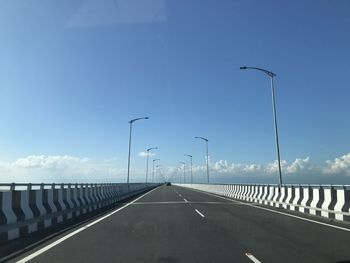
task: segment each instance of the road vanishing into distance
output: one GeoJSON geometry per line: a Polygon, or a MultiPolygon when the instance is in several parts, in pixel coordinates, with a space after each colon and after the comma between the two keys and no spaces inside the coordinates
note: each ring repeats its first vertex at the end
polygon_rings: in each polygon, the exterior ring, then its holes
{"type": "Polygon", "coordinates": [[[292,214],[285,211],[236,201],[226,198],[175,186],[161,186],[112,210],[107,213],[84,224],[70,230],[11,260],[13,262],[101,262],[252,262],[350,262],[350,229],[349,224],[342,224],[338,227],[329,221],[314,221],[315,217],[299,217],[301,214],[292,214]]]}

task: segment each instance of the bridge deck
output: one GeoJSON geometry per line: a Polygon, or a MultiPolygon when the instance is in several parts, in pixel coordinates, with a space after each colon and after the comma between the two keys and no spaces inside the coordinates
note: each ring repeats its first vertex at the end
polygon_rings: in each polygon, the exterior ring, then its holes
{"type": "Polygon", "coordinates": [[[118,208],[111,214],[103,216],[99,222],[87,223],[84,228],[80,226],[22,255],[13,261],[32,258],[30,262],[179,262],[315,262],[336,262],[350,260],[350,232],[346,230],[347,224],[342,225],[343,229],[336,228],[257,208],[246,204],[204,193],[174,186],[161,186],[122,208],[118,208]]]}

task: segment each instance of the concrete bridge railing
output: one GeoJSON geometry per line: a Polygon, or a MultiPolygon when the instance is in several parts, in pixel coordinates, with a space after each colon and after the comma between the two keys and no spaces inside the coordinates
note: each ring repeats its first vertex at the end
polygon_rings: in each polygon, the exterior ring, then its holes
{"type": "Polygon", "coordinates": [[[280,188],[276,185],[259,185],[237,184],[174,184],[180,186],[190,188],[219,195],[226,196],[230,198],[272,206],[328,218],[343,221],[350,221],[350,186],[348,185],[335,186],[331,185],[284,185],[280,188]]]}
{"type": "Polygon", "coordinates": [[[10,240],[29,235],[31,233],[43,230],[64,222],[81,217],[83,215],[99,209],[107,207],[139,193],[146,191],[157,186],[159,184],[148,184],[137,183],[133,184],[37,184],[0,184],[0,243],[10,240]]]}

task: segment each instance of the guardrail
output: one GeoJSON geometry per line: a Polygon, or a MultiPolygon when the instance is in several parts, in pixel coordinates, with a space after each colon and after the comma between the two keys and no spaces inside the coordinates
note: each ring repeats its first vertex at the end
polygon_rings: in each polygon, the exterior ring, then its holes
{"type": "Polygon", "coordinates": [[[350,221],[350,185],[284,185],[280,187],[277,185],[267,185],[231,184],[174,184],[180,186],[190,188],[229,197],[235,199],[262,204],[295,211],[342,221],[350,221]]]}
{"type": "Polygon", "coordinates": [[[65,222],[97,210],[103,208],[105,208],[132,196],[158,186],[158,184],[145,184],[141,183],[131,184],[42,184],[31,184],[14,183],[10,184],[0,184],[0,224],[0,243],[21,237],[24,237],[34,232],[40,231],[65,222]]]}
{"type": "Polygon", "coordinates": [[[114,183],[0,183],[0,191],[5,191],[22,190],[26,190],[47,189],[57,189],[72,188],[93,187],[102,186],[106,186],[117,185],[114,183]]]}

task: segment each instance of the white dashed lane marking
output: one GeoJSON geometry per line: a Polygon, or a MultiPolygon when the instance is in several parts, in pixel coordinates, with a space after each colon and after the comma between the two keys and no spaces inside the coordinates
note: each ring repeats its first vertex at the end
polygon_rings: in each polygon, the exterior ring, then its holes
{"type": "Polygon", "coordinates": [[[313,223],[329,227],[345,231],[350,232],[350,229],[342,227],[335,225],[328,224],[323,222],[321,222],[306,218],[295,215],[290,214],[279,211],[273,210],[265,207],[259,206],[258,205],[260,204],[246,203],[245,203],[231,199],[213,194],[201,191],[195,189],[191,189],[193,190],[210,196],[214,196],[221,199],[228,200],[235,203],[251,207],[263,210],[282,215],[298,219],[312,223],[313,223]]]}
{"type": "Polygon", "coordinates": [[[205,217],[201,212],[196,209],[195,210],[200,216],[204,218],[205,217]]]}
{"type": "Polygon", "coordinates": [[[245,254],[252,262],[257,263],[261,263],[261,261],[260,261],[250,253],[245,253],[245,254]]]}

